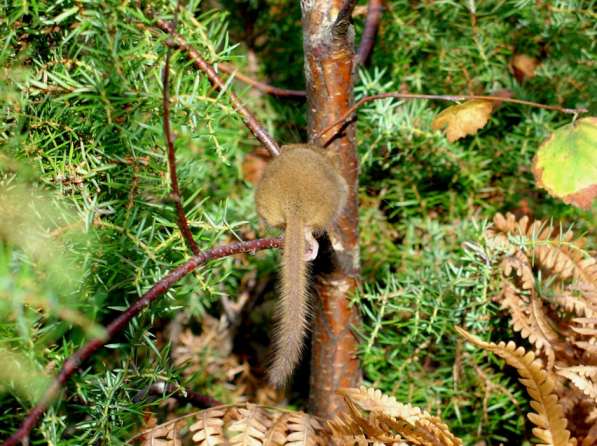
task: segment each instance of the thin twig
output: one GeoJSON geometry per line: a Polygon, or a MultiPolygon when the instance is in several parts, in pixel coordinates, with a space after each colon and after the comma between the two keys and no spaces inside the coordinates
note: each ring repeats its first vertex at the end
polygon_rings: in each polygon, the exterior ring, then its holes
{"type": "Polygon", "coordinates": [[[383,10],[383,0],[369,0],[368,4],[367,15],[363,32],[357,55],[357,63],[364,64],[366,63],[374,45],[377,32],[383,10]]]}
{"type": "Polygon", "coordinates": [[[171,383],[167,383],[163,381],[158,381],[148,386],[139,392],[133,399],[133,401],[138,402],[144,400],[148,395],[163,396],[168,395],[182,402],[188,402],[199,408],[207,408],[222,405],[223,403],[207,395],[204,395],[171,383]]]}
{"type": "MultiPolygon", "coordinates": [[[[441,95],[415,94],[392,92],[363,97],[358,101],[337,120],[316,134],[313,138],[320,138],[326,133],[336,126],[348,122],[348,118],[359,108],[366,103],[376,100],[389,98],[406,99],[410,100],[415,99],[439,100],[448,101],[475,100],[485,100],[497,102],[505,102],[518,104],[570,114],[578,114],[587,112],[587,108],[580,108],[572,109],[554,105],[547,105],[519,99],[496,96],[460,95],[441,95]]],[[[324,141],[326,146],[331,140],[345,125],[341,125],[330,137],[324,141]]]]}
{"type": "MultiPolygon", "coordinates": [[[[184,209],[180,193],[177,176],[176,160],[174,142],[174,137],[171,130],[170,121],[170,105],[169,82],[170,61],[171,57],[172,47],[168,46],[162,75],[163,93],[163,127],[164,135],[168,151],[168,164],[171,183],[172,194],[177,212],[177,222],[184,239],[194,255],[198,255],[200,251],[192,235],[184,209]]],[[[173,30],[176,30],[177,14],[179,6],[177,2],[175,16],[172,25],[173,30]]]]}
{"type": "Polygon", "coordinates": [[[15,446],[27,437],[69,378],[76,372],[83,362],[89,358],[117,334],[125,328],[132,319],[155,300],[164,294],[177,282],[201,265],[208,261],[240,253],[253,253],[260,250],[281,247],[283,243],[281,238],[270,238],[229,244],[213,248],[194,256],[185,263],[169,273],[140,298],[130,306],[106,327],[106,336],[102,338],[96,338],[91,340],[67,359],[59,373],[38,403],[28,414],[18,430],[8,439],[4,442],[3,446],[15,446]]]}
{"type": "MultiPolygon", "coordinates": [[[[211,65],[202,58],[198,51],[193,48],[185,39],[173,30],[171,24],[161,19],[156,19],[156,23],[159,28],[170,35],[173,40],[167,39],[166,45],[183,50],[196,67],[205,73],[212,84],[220,91],[225,90],[226,84],[215,71],[211,65]]],[[[279,155],[280,149],[278,145],[263,127],[242,103],[231,90],[228,94],[233,108],[240,114],[246,126],[254,135],[268,150],[274,156],[279,155]]]]}
{"type": "Polygon", "coordinates": [[[238,80],[255,88],[265,93],[281,97],[294,97],[305,98],[307,93],[303,90],[298,90],[286,89],[273,86],[257,80],[255,80],[239,72],[237,68],[228,64],[223,63],[218,65],[219,70],[234,76],[234,79],[238,80]]]}

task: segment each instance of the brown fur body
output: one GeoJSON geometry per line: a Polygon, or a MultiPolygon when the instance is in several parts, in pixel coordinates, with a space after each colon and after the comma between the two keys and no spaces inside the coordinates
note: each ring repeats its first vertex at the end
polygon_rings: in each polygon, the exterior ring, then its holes
{"type": "Polygon", "coordinates": [[[338,172],[325,150],[313,145],[303,144],[282,146],[281,154],[269,163],[257,188],[255,197],[258,214],[270,225],[285,228],[285,243],[282,263],[281,286],[281,301],[278,309],[275,339],[275,356],[269,375],[271,382],[279,387],[285,384],[299,360],[302,349],[308,315],[307,300],[307,267],[305,259],[306,238],[313,239],[308,235],[322,232],[328,228],[343,209],[346,200],[347,186],[345,180],[338,172]]]}

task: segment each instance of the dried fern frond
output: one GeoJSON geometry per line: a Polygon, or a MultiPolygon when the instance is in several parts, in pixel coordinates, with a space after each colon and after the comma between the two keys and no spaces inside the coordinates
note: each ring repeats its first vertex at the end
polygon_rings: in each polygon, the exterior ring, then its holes
{"type": "Polygon", "coordinates": [[[567,292],[565,293],[560,293],[550,299],[550,301],[570,313],[587,317],[597,317],[597,304],[592,302],[583,295],[575,295],[567,292]]]}
{"type": "Polygon", "coordinates": [[[456,326],[456,331],[467,340],[477,346],[493,353],[501,357],[510,365],[516,368],[520,376],[520,381],[526,388],[532,400],[530,405],[535,411],[528,414],[528,418],[538,427],[533,429],[533,434],[542,441],[541,446],[572,446],[576,444],[576,440],[571,438],[570,432],[566,429],[567,421],[564,415],[563,410],[554,391],[554,383],[550,376],[542,368],[540,361],[536,359],[533,352],[527,352],[521,347],[517,347],[515,343],[511,341],[506,345],[503,341],[498,344],[484,341],[456,326]]]}
{"type": "Polygon", "coordinates": [[[594,400],[597,400],[597,366],[572,366],[574,367],[561,368],[556,371],[557,374],[566,378],[569,380],[586,395],[594,400]]]}
{"type": "MultiPolygon", "coordinates": [[[[425,445],[429,444],[445,446],[459,446],[463,443],[450,432],[447,426],[439,418],[432,416],[419,408],[406,404],[399,403],[395,398],[385,395],[380,390],[362,387],[360,388],[342,389],[338,392],[343,395],[354,419],[360,420],[358,425],[370,427],[372,432],[382,431],[396,440],[402,438],[410,444],[419,445],[425,445]],[[365,415],[361,414],[359,410],[365,411],[365,415]]],[[[378,436],[376,439],[386,441],[378,436]]]]}
{"type": "Polygon", "coordinates": [[[140,445],[143,446],[182,446],[182,443],[178,435],[177,424],[174,422],[170,422],[156,427],[145,434],[140,445]]]}
{"type": "Polygon", "coordinates": [[[547,365],[548,371],[552,369],[555,362],[555,350],[561,342],[559,335],[543,311],[543,305],[540,299],[531,290],[530,302],[525,301],[518,290],[513,286],[505,281],[500,297],[496,300],[501,300],[501,307],[508,310],[511,316],[512,325],[514,330],[519,332],[523,338],[528,338],[531,343],[539,350],[543,350],[547,358],[547,365]]]}
{"type": "Polygon", "coordinates": [[[393,444],[402,440],[400,434],[393,434],[387,429],[375,423],[375,420],[371,420],[367,417],[363,417],[355,407],[349,403],[348,406],[351,411],[341,413],[327,423],[333,435],[335,442],[341,445],[348,444],[361,444],[365,439],[369,444],[372,442],[383,444],[393,444]]]}
{"type": "Polygon", "coordinates": [[[520,280],[522,290],[530,290],[534,288],[535,283],[535,279],[529,260],[525,254],[520,251],[516,251],[514,254],[504,257],[500,265],[501,270],[506,277],[511,275],[514,272],[520,280]]]}
{"type": "Polygon", "coordinates": [[[501,243],[512,248],[523,246],[529,255],[538,265],[547,270],[554,276],[561,280],[573,279],[594,290],[597,289],[597,260],[581,248],[585,241],[581,239],[574,240],[574,235],[572,231],[567,231],[563,233],[549,224],[538,220],[529,225],[529,218],[525,216],[518,221],[514,215],[509,213],[505,216],[499,213],[494,216],[492,229],[489,234],[501,243]]]}
{"type": "Polygon", "coordinates": [[[224,433],[224,417],[227,412],[225,408],[215,407],[197,413],[197,421],[190,426],[190,431],[194,433],[192,439],[194,443],[203,446],[214,446],[228,443],[224,433]]]}
{"type": "Polygon", "coordinates": [[[344,396],[346,400],[356,405],[363,410],[373,412],[373,411],[380,412],[392,417],[401,418],[412,423],[428,414],[421,410],[420,408],[398,402],[394,397],[383,394],[380,390],[362,386],[359,388],[344,388],[339,390],[338,393],[344,396]]]}
{"type": "Polygon", "coordinates": [[[461,446],[462,442],[452,434],[440,419],[412,406],[398,403],[394,398],[383,395],[380,391],[364,388],[358,389],[342,389],[349,410],[323,425],[317,418],[302,412],[291,412],[280,409],[247,403],[216,407],[190,414],[155,427],[133,438],[129,443],[143,441],[142,446],[179,446],[187,443],[187,430],[192,436],[192,443],[201,446],[344,446],[354,445],[405,446],[414,445],[461,446]]]}
{"type": "Polygon", "coordinates": [[[229,425],[228,430],[231,433],[230,438],[230,446],[257,446],[262,445],[269,429],[272,424],[272,421],[268,413],[255,405],[247,404],[247,407],[238,409],[240,415],[239,419],[234,421],[229,425]]]}
{"type": "Polygon", "coordinates": [[[316,418],[302,412],[296,412],[289,415],[287,424],[288,428],[288,433],[285,445],[290,446],[316,446],[320,445],[325,446],[324,439],[316,433],[322,431],[322,425],[318,422],[316,418]]]}
{"type": "Polygon", "coordinates": [[[239,405],[220,406],[193,413],[157,426],[138,435],[128,442],[148,446],[156,445],[165,446],[177,446],[188,443],[187,430],[192,436],[192,444],[203,446],[324,446],[330,444],[329,431],[323,427],[316,418],[302,412],[290,413],[281,409],[244,403],[239,405]],[[163,442],[157,444],[155,440],[163,442]]]}

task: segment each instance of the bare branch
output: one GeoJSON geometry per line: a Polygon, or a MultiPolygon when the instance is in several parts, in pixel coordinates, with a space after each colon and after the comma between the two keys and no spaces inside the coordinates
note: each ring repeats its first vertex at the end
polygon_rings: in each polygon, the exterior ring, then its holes
{"type": "Polygon", "coordinates": [[[446,101],[477,100],[485,100],[497,102],[505,102],[518,104],[570,114],[580,114],[589,111],[585,108],[580,108],[572,109],[554,105],[547,105],[524,100],[499,96],[458,95],[441,95],[415,94],[392,92],[388,92],[364,97],[359,100],[338,119],[316,134],[314,138],[321,138],[329,131],[340,124],[343,124],[337,128],[334,133],[324,140],[324,145],[327,145],[342,129],[356,110],[366,103],[376,100],[390,98],[405,99],[409,100],[416,99],[441,100],[446,101]]]}
{"type": "Polygon", "coordinates": [[[357,62],[361,64],[365,64],[371,52],[375,42],[375,39],[383,10],[383,0],[369,0],[366,20],[357,55],[357,62]]]}
{"type": "MultiPolygon", "coordinates": [[[[197,68],[204,72],[210,81],[217,89],[221,91],[225,89],[225,83],[215,71],[211,65],[202,58],[198,51],[193,48],[185,39],[173,30],[171,24],[161,19],[157,19],[156,24],[161,30],[171,35],[172,40],[169,39],[166,43],[173,48],[177,48],[181,49],[197,68]]],[[[277,156],[280,151],[279,146],[263,127],[242,103],[233,92],[229,92],[228,95],[233,107],[241,116],[246,126],[263,145],[269,150],[272,155],[277,156]]]]}
{"type": "MultiPolygon", "coordinates": [[[[192,235],[184,209],[179,189],[177,174],[174,141],[174,137],[171,130],[170,120],[169,76],[172,47],[168,46],[162,77],[163,91],[163,126],[164,134],[168,151],[168,163],[171,182],[172,195],[177,212],[177,223],[184,239],[194,255],[198,255],[200,251],[192,235]]],[[[177,13],[179,6],[177,2],[175,16],[172,25],[174,31],[176,28],[177,13]]]]}
{"type": "Polygon", "coordinates": [[[234,243],[213,248],[203,252],[189,260],[169,273],[106,327],[106,336],[102,338],[96,338],[91,340],[72,355],[64,362],[63,367],[36,406],[30,411],[19,429],[8,439],[4,442],[3,446],[15,446],[27,437],[69,378],[76,372],[83,362],[89,358],[117,334],[125,328],[132,319],[155,300],[167,292],[172,286],[199,266],[211,260],[217,259],[240,253],[253,253],[260,250],[281,247],[283,243],[281,238],[271,238],[269,239],[259,239],[251,241],[234,243]]]}
{"type": "Polygon", "coordinates": [[[237,71],[237,68],[228,64],[223,63],[218,65],[218,68],[222,71],[228,74],[233,75],[235,79],[251,86],[265,93],[281,97],[290,97],[305,98],[307,93],[303,90],[298,90],[286,89],[273,86],[260,81],[255,80],[237,71]]]}

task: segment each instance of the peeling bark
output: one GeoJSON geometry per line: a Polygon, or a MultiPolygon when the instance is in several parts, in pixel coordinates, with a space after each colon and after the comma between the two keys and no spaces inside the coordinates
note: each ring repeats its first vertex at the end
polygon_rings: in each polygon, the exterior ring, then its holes
{"type": "MultiPolygon", "coordinates": [[[[310,409],[313,414],[325,418],[332,418],[344,405],[343,400],[336,392],[339,388],[357,386],[362,378],[357,353],[357,340],[351,328],[360,321],[357,309],[349,306],[349,298],[358,285],[359,265],[358,236],[358,161],[354,139],[354,125],[349,125],[326,146],[337,153],[341,172],[349,186],[349,195],[346,207],[336,226],[329,234],[337,259],[334,269],[320,276],[316,284],[318,298],[315,307],[310,392],[310,409]]],[[[310,142],[323,145],[323,138],[317,136],[319,132],[341,117],[352,105],[356,61],[354,53],[354,31],[349,17],[355,2],[338,0],[301,0],[302,13],[308,112],[308,130],[310,142]]]]}

